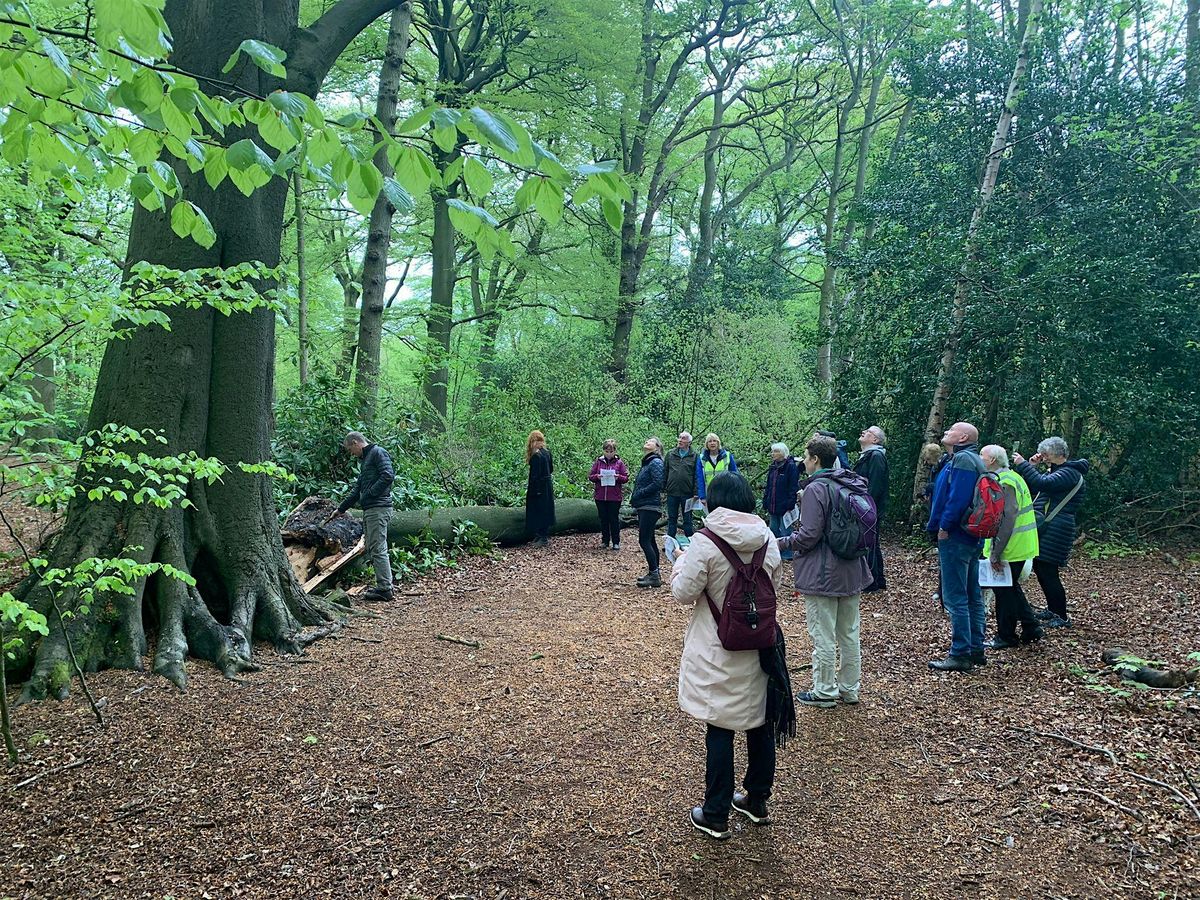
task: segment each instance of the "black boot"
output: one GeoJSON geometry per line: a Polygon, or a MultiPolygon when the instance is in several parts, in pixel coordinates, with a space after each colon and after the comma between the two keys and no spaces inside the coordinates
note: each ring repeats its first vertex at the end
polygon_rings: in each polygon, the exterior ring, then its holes
{"type": "Polygon", "coordinates": [[[944,659],[932,661],[928,663],[930,669],[937,671],[947,671],[970,672],[973,667],[970,656],[961,656],[947,655],[944,659]]]}
{"type": "Polygon", "coordinates": [[[1015,637],[1009,638],[997,635],[986,646],[993,650],[1000,650],[1013,648],[1019,646],[1019,642],[1015,637]]]}

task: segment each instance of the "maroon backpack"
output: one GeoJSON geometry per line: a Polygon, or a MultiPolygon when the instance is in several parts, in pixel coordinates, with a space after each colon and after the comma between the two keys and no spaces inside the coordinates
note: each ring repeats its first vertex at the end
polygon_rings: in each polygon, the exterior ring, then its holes
{"type": "Polygon", "coordinates": [[[733,568],[733,575],[726,590],[723,607],[719,610],[706,591],[705,597],[716,622],[718,635],[722,647],[729,651],[759,650],[774,647],[776,640],[776,594],[772,579],[763,565],[770,540],[755,552],[751,560],[745,564],[729,544],[706,527],[699,532],[709,538],[722,553],[733,568]]]}

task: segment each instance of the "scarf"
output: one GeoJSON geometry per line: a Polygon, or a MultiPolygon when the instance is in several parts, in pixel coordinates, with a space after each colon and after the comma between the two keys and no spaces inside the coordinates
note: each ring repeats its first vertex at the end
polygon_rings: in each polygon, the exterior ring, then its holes
{"type": "Polygon", "coordinates": [[[773,647],[759,651],[761,669],[767,674],[766,721],[771,727],[776,746],[780,748],[784,747],[788,738],[796,736],[796,713],[786,661],[786,647],[782,629],[777,626],[777,639],[773,647]]]}

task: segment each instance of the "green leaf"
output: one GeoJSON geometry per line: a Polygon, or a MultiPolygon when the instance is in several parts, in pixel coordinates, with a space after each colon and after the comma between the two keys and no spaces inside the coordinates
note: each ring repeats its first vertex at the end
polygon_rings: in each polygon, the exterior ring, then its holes
{"type": "Polygon", "coordinates": [[[397,125],[395,129],[395,134],[409,134],[418,130],[426,124],[431,121],[436,107],[429,106],[410,116],[397,125]]]}
{"type": "Polygon", "coordinates": [[[211,189],[216,189],[225,178],[229,170],[225,148],[210,147],[204,168],[205,179],[211,189]]]}
{"type": "Polygon", "coordinates": [[[411,214],[415,209],[415,204],[411,195],[393,178],[385,178],[383,184],[383,192],[389,203],[399,212],[403,214],[411,214]]]}
{"type": "Polygon", "coordinates": [[[436,128],[430,133],[434,142],[444,153],[451,153],[457,145],[459,136],[456,128],[436,128]]]}
{"type": "Polygon", "coordinates": [[[494,185],[494,179],[487,167],[476,158],[472,157],[466,160],[464,168],[464,178],[467,186],[473,196],[479,198],[489,194],[494,185]]]}
{"type": "Polygon", "coordinates": [[[615,160],[610,160],[593,163],[583,164],[576,167],[576,171],[579,175],[584,177],[598,174],[604,174],[617,172],[619,163],[615,160]]]}
{"type": "Polygon", "coordinates": [[[619,232],[622,226],[623,218],[623,210],[621,205],[609,199],[606,198],[602,200],[602,209],[606,220],[614,232],[619,232]]]}
{"type": "Polygon", "coordinates": [[[468,117],[478,130],[479,135],[488,146],[513,154],[519,153],[520,145],[516,136],[507,123],[491,113],[479,107],[473,107],[468,113],[468,117]]]}
{"type": "Polygon", "coordinates": [[[243,139],[230,146],[226,153],[227,161],[231,170],[240,171],[245,171],[254,166],[259,166],[268,170],[273,168],[273,160],[256,144],[251,139],[243,139]]]}
{"type": "Polygon", "coordinates": [[[195,209],[191,203],[186,201],[180,201],[175,204],[172,210],[170,219],[172,230],[180,237],[186,237],[190,235],[196,220],[195,209]]]}
{"type": "MultiPolygon", "coordinates": [[[[277,91],[272,93],[267,97],[267,101],[274,109],[283,114],[291,117],[302,118],[306,115],[308,108],[304,101],[308,98],[301,94],[283,91],[277,91]]],[[[318,120],[317,128],[322,126],[324,120],[318,120]]]]}
{"type": "Polygon", "coordinates": [[[435,164],[429,156],[416,147],[395,143],[388,148],[388,157],[398,181],[412,194],[424,193],[434,184],[438,185],[442,183],[435,164]]]}
{"type": "Polygon", "coordinates": [[[452,223],[455,228],[469,237],[474,237],[485,224],[494,228],[498,227],[499,223],[491,214],[481,207],[470,204],[456,198],[446,200],[452,223]]]}
{"type": "Polygon", "coordinates": [[[261,41],[249,39],[243,41],[224,66],[221,72],[228,73],[237,62],[240,54],[245,53],[262,70],[276,77],[282,78],[286,77],[286,69],[282,64],[287,54],[279,48],[261,41]]]}

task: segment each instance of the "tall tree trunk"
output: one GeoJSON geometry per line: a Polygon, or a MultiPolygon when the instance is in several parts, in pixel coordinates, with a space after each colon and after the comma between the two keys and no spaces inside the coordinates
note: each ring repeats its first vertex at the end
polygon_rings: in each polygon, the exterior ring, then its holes
{"type": "MultiPolygon", "coordinates": [[[[971,285],[975,278],[979,260],[979,233],[995,189],[1001,159],[1008,146],[1012,122],[1029,63],[1031,50],[1039,29],[1043,0],[1031,0],[1028,21],[985,163],[975,205],[963,249],[963,259],[956,281],[953,300],[951,325],[945,341],[924,435],[924,441],[934,441],[940,438],[944,426],[946,409],[959,346],[964,335],[971,285]]],[[[922,496],[928,467],[918,461],[913,486],[913,502],[917,503],[922,496]]]]}
{"type": "Polygon", "coordinates": [[[298,360],[299,380],[301,385],[307,384],[309,375],[309,340],[307,276],[306,265],[306,238],[301,179],[298,168],[293,174],[293,189],[296,226],[297,248],[297,284],[298,306],[297,326],[298,330],[298,360]]]}
{"type": "MultiPolygon", "coordinates": [[[[392,220],[395,209],[382,192],[372,208],[362,270],[362,289],[357,348],[356,384],[360,413],[364,421],[372,422],[377,404],[383,323],[392,220]]],[[[411,0],[405,0],[393,12],[381,71],[375,118],[388,134],[395,129],[397,97],[408,44],[412,13],[411,0]]],[[[385,179],[393,176],[393,169],[385,148],[382,142],[375,156],[375,164],[385,179]]]]}
{"type": "MultiPolygon", "coordinates": [[[[134,596],[106,595],[67,622],[81,667],[89,671],[108,666],[141,669],[151,625],[159,632],[153,668],[183,688],[187,654],[208,659],[229,676],[251,667],[251,640],[263,639],[293,652],[313,637],[303,627],[321,622],[328,615],[301,590],[283,553],[269,479],[241,471],[236,463],[269,459],[275,314],[269,308],[226,316],[205,308],[172,310],[170,331],[146,326],[108,345],[100,369],[88,427],[113,423],[160,432],[167,442],[160,452],[216,457],[231,468],[221,481],[190,485],[190,507],[166,509],[129,503],[73,501],[52,552],[51,566],[69,568],[87,558],[118,556],[169,563],[196,578],[195,587],[165,576],[137,586],[134,596]]],[[[171,63],[211,84],[229,80],[261,97],[281,88],[315,95],[333,60],[360,30],[391,7],[387,0],[340,0],[310,28],[298,29],[299,0],[249,0],[221,5],[171,0],[164,11],[174,39],[171,63]],[[250,37],[288,50],[288,80],[273,78],[247,62],[224,74],[220,66],[250,37]]],[[[289,181],[278,176],[246,198],[228,180],[215,190],[171,155],[163,156],[175,168],[184,196],[204,210],[218,237],[210,250],[174,235],[165,212],[134,209],[127,258],[185,270],[255,261],[277,266],[289,181]]],[[[52,677],[68,660],[64,631],[54,625],[38,646],[24,697],[45,698],[53,683],[62,695],[68,687],[52,677]]],[[[229,143],[254,134],[234,126],[222,138],[229,143]]],[[[34,587],[29,599],[41,608],[50,602],[43,589],[34,587]]]]}
{"type": "Polygon", "coordinates": [[[610,372],[616,381],[623,384],[627,374],[629,352],[632,330],[637,308],[637,298],[640,276],[640,239],[636,219],[638,193],[634,191],[634,203],[625,203],[625,215],[621,226],[619,278],[615,321],[613,334],[610,372]]]}
{"type": "MultiPolygon", "coordinates": [[[[427,408],[425,419],[427,427],[439,432],[443,428],[447,417],[449,366],[453,313],[453,302],[456,280],[456,233],[450,218],[448,201],[454,189],[452,185],[449,189],[433,188],[432,269],[429,312],[426,320],[427,334],[427,370],[424,390],[427,408]]],[[[442,170],[452,162],[456,154],[446,159],[438,159],[442,170]]]]}
{"type": "Polygon", "coordinates": [[[850,116],[860,94],[861,79],[855,76],[851,92],[839,108],[833,162],[829,175],[829,194],[823,224],[822,242],[824,251],[823,272],[819,298],[818,319],[821,343],[818,348],[818,380],[822,383],[826,400],[832,398],[832,348],[834,321],[833,317],[839,250],[836,235],[838,216],[839,196],[842,189],[842,176],[850,116]]]}

